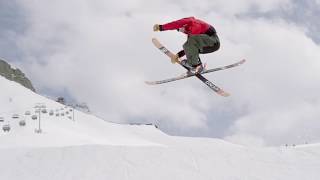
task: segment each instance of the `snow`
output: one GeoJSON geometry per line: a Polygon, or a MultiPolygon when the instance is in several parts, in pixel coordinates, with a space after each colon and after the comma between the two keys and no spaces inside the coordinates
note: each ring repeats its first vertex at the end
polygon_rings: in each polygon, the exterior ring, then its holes
{"type": "Polygon", "coordinates": [[[5,117],[5,122],[0,122],[0,128],[6,124],[10,124],[11,130],[7,132],[0,131],[0,180],[19,180],[24,179],[41,180],[45,179],[52,180],[68,180],[72,179],[83,180],[127,179],[134,180],[154,179],[152,180],[177,179],[192,180],[196,179],[207,180],[217,179],[222,180],[299,180],[303,179],[316,180],[320,179],[320,144],[311,144],[292,147],[272,147],[256,148],[233,144],[219,139],[206,138],[177,137],[166,135],[153,126],[143,125],[121,125],[108,122],[89,114],[74,110],[74,119],[69,119],[73,114],[70,108],[39,95],[15,83],[0,77],[0,117],[5,117]],[[47,113],[41,115],[41,127],[42,133],[34,133],[38,128],[38,120],[32,120],[30,116],[35,114],[35,106],[39,103],[45,105],[48,111],[69,112],[66,116],[51,116],[47,113]],[[23,118],[26,122],[26,126],[22,127],[18,124],[23,118]],[[19,119],[13,119],[12,114],[19,114],[19,119]],[[32,115],[24,115],[25,111],[30,111],[32,115]]]}

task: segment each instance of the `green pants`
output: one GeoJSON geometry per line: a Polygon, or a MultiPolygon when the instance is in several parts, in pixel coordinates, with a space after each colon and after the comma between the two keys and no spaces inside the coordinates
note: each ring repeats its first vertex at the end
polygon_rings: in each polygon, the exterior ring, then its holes
{"type": "Polygon", "coordinates": [[[213,36],[209,36],[206,34],[201,34],[199,35],[189,35],[187,41],[184,43],[183,48],[187,58],[187,63],[192,66],[196,66],[200,64],[201,62],[199,56],[199,54],[204,54],[213,52],[219,49],[220,45],[219,39],[218,36],[214,35],[213,36]]]}

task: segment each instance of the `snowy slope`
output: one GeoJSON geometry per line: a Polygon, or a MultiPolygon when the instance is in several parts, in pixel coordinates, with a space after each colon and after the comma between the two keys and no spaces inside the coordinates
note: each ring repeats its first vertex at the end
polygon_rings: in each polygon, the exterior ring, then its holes
{"type": "Polygon", "coordinates": [[[169,136],[152,126],[134,126],[109,123],[98,118],[78,111],[74,111],[74,120],[67,118],[72,115],[69,108],[38,95],[27,89],[15,83],[0,77],[0,117],[4,117],[5,122],[0,122],[0,127],[10,124],[11,130],[7,132],[0,131],[0,180],[19,180],[23,179],[42,180],[46,179],[59,180],[67,180],[74,179],[81,180],[120,179],[141,180],[148,179],[159,180],[167,179],[174,180],[178,179],[191,180],[195,179],[208,180],[216,179],[223,180],[299,180],[303,179],[314,180],[320,179],[320,144],[315,144],[293,147],[253,148],[232,144],[218,139],[177,137],[169,136]],[[55,114],[60,113],[59,117],[41,113],[41,134],[35,133],[35,129],[38,129],[38,120],[32,120],[31,116],[35,114],[34,106],[38,103],[45,104],[48,111],[53,110],[55,114]],[[26,126],[19,126],[20,120],[25,120],[26,126]],[[19,114],[19,119],[13,119],[12,114],[19,114]],[[31,115],[24,115],[25,111],[31,111],[31,115]],[[70,115],[60,116],[68,111],[70,115]]]}
{"type": "MultiPolygon", "coordinates": [[[[136,146],[145,145],[156,145],[156,144],[137,136],[136,132],[144,131],[139,126],[133,127],[109,123],[90,115],[74,110],[74,115],[71,108],[63,105],[36,94],[14,82],[12,82],[0,77],[1,90],[0,103],[0,116],[4,117],[5,121],[1,124],[9,124],[11,128],[10,133],[0,132],[1,138],[1,142],[0,147],[32,147],[55,146],[65,146],[91,144],[118,145],[132,145],[136,146]],[[40,113],[35,113],[36,109],[35,106],[39,104],[41,105],[45,105],[48,112],[44,114],[41,112],[41,129],[44,133],[40,134],[34,133],[37,128],[40,121],[31,119],[32,115],[38,115],[40,113]],[[19,121],[23,119],[27,122],[25,127],[19,127],[19,121]],[[11,118],[14,114],[18,114],[20,118],[16,119],[11,118]],[[49,112],[50,110],[54,111],[54,115],[50,117],[49,112]],[[26,111],[30,111],[31,115],[24,115],[26,111]],[[63,112],[64,116],[60,116],[63,112]],[[56,114],[60,114],[57,118],[56,114]]],[[[146,127],[143,129],[148,129],[153,127],[146,127]]]]}

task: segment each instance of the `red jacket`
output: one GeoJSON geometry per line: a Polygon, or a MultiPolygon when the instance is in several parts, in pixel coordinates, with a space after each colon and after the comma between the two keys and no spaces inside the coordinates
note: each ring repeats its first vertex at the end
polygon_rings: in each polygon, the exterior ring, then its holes
{"type": "Polygon", "coordinates": [[[175,30],[184,27],[185,31],[184,33],[189,35],[202,34],[203,34],[209,29],[210,25],[203,21],[195,18],[193,17],[187,17],[189,18],[185,18],[175,21],[166,24],[160,25],[160,31],[171,30],[175,30]]]}

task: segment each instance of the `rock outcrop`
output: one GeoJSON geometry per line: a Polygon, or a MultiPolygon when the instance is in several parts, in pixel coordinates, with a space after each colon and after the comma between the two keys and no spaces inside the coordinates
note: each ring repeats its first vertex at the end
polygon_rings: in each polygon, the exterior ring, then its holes
{"type": "Polygon", "coordinates": [[[9,80],[14,81],[33,91],[36,92],[36,91],[31,82],[20,69],[17,68],[17,69],[12,68],[10,64],[9,64],[5,61],[0,59],[0,75],[3,76],[9,80]]]}

